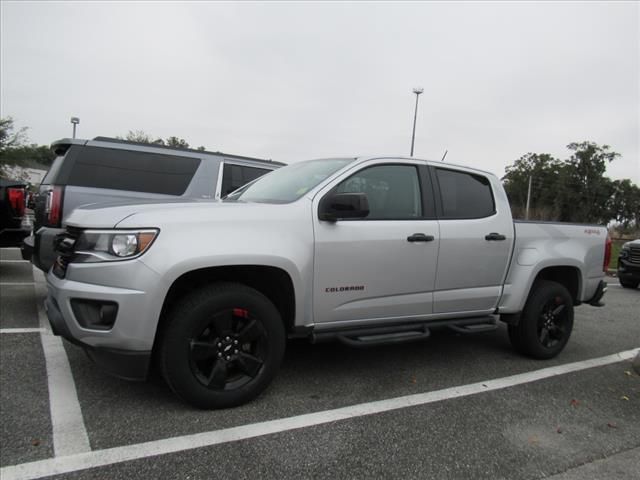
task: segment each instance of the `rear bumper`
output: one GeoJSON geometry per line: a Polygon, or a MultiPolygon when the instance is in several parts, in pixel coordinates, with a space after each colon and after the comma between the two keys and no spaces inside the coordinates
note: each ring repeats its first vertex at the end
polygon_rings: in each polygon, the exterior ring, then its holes
{"type": "Polygon", "coordinates": [[[637,264],[633,264],[622,259],[618,259],[618,263],[617,276],[623,280],[636,281],[640,281],[640,268],[637,264]]]}
{"type": "Polygon", "coordinates": [[[0,247],[18,247],[21,245],[23,238],[30,234],[30,229],[24,228],[5,228],[0,231],[0,247]]]}
{"type": "Polygon", "coordinates": [[[594,295],[587,303],[593,306],[601,307],[605,305],[602,299],[607,290],[607,285],[605,281],[601,280],[598,285],[598,286],[594,295]]]}
{"type": "Polygon", "coordinates": [[[54,249],[54,240],[57,235],[64,232],[66,230],[60,228],[40,227],[35,233],[30,241],[32,245],[31,254],[31,260],[34,265],[45,273],[49,271],[55,260],[57,255],[54,249]]]}

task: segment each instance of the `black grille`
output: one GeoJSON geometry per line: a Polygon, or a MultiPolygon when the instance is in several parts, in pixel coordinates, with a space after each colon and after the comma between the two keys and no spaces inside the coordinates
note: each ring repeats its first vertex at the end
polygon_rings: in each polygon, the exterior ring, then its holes
{"type": "Polygon", "coordinates": [[[61,279],[65,277],[68,264],[72,261],[75,254],[75,244],[83,230],[69,226],[64,233],[57,235],[54,241],[54,247],[58,255],[54,263],[52,273],[61,279]]]}
{"type": "Polygon", "coordinates": [[[631,263],[638,264],[640,265],[640,247],[631,247],[630,249],[629,256],[629,260],[631,263]]]}

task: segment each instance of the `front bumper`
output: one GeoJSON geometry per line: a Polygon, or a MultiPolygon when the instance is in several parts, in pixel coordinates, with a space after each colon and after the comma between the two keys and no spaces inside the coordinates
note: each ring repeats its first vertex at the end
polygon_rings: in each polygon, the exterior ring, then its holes
{"type": "Polygon", "coordinates": [[[618,261],[617,276],[623,280],[636,281],[640,281],[640,265],[629,262],[621,258],[620,257],[618,261]]]}
{"type": "Polygon", "coordinates": [[[56,302],[51,297],[47,297],[45,303],[45,307],[52,330],[55,335],[60,336],[71,342],[83,348],[91,360],[95,363],[104,371],[109,374],[122,379],[138,381],[145,380],[147,377],[151,360],[151,351],[132,351],[101,347],[93,347],[86,344],[73,337],[56,302]]]}
{"type": "Polygon", "coordinates": [[[66,279],[60,279],[51,273],[47,275],[48,295],[45,304],[48,318],[54,333],[85,349],[89,357],[108,373],[121,378],[139,380],[145,379],[148,372],[156,331],[164,296],[159,276],[139,260],[123,262],[69,265],[66,279]],[[77,316],[84,312],[73,308],[72,301],[104,302],[117,305],[117,313],[113,324],[109,329],[85,327],[91,322],[77,316]],[[107,281],[118,286],[104,285],[107,281]]]}

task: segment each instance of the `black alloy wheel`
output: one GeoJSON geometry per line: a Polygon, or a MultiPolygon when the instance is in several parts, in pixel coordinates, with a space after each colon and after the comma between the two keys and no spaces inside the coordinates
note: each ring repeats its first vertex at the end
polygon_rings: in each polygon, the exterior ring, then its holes
{"type": "Polygon", "coordinates": [[[565,286],[556,282],[547,280],[540,280],[534,284],[520,317],[517,325],[508,325],[509,338],[514,348],[519,352],[531,357],[539,359],[547,359],[555,357],[563,350],[571,335],[574,317],[573,298],[565,286]]]}
{"type": "Polygon", "coordinates": [[[555,296],[546,303],[543,307],[538,320],[538,337],[541,345],[547,349],[551,349],[564,341],[567,334],[568,316],[567,314],[568,310],[563,296],[555,296]]]}
{"type": "Polygon", "coordinates": [[[262,325],[248,310],[240,308],[233,308],[214,313],[204,326],[199,326],[189,340],[190,356],[190,366],[194,375],[205,387],[215,390],[232,390],[242,387],[256,377],[264,365],[268,350],[268,345],[266,331],[262,325]]]}
{"type": "Polygon", "coordinates": [[[233,407],[246,403],[264,391],[275,376],[284,356],[286,336],[283,322],[279,312],[270,300],[258,291],[242,284],[226,282],[220,282],[204,286],[178,300],[170,311],[159,339],[159,360],[163,377],[172,390],[185,401],[198,408],[209,409],[233,407]]]}

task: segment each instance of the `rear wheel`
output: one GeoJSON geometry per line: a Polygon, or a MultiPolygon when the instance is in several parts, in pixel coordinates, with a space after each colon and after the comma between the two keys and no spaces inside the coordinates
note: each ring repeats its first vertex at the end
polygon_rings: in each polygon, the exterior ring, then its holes
{"type": "Polygon", "coordinates": [[[271,302],[261,293],[242,284],[228,283],[217,283],[202,288],[182,299],[171,311],[161,342],[160,361],[164,378],[175,393],[192,405],[206,409],[233,407],[247,402],[261,393],[275,376],[282,360],[285,348],[285,332],[279,312],[271,302]]]}
{"type": "Polygon", "coordinates": [[[540,359],[547,359],[555,357],[563,350],[570,337],[572,331],[574,314],[572,297],[564,286],[556,282],[544,280],[536,283],[527,301],[518,325],[509,325],[508,329],[510,341],[516,350],[529,356],[540,359]]]}

